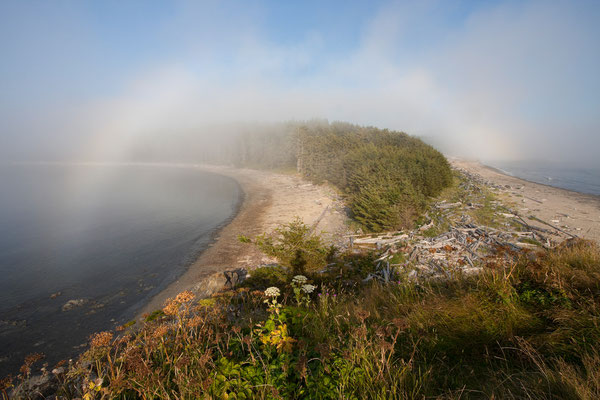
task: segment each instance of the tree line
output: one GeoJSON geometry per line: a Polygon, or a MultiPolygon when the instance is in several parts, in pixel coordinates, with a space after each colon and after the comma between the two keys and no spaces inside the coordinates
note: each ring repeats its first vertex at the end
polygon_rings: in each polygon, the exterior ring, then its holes
{"type": "Polygon", "coordinates": [[[346,193],[353,218],[370,231],[380,231],[411,227],[415,219],[424,208],[427,198],[435,196],[453,180],[449,164],[442,154],[420,140],[405,133],[372,127],[366,127],[340,122],[331,123],[320,120],[305,122],[290,122],[278,124],[256,126],[240,130],[230,145],[226,161],[236,166],[265,169],[295,169],[308,179],[316,183],[327,181],[346,193]]]}

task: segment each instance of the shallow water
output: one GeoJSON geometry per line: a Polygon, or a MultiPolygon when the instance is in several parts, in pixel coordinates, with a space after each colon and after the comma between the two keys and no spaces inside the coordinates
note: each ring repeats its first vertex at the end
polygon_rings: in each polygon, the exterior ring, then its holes
{"type": "Polygon", "coordinates": [[[110,329],[126,322],[152,297],[183,273],[186,268],[211,241],[213,233],[234,215],[242,192],[235,180],[195,169],[147,166],[2,166],[0,171],[0,376],[16,371],[26,353],[45,352],[51,366],[60,359],[74,357],[92,332],[110,329]],[[83,305],[64,311],[63,306],[71,299],[83,299],[83,305]]]}
{"type": "Polygon", "coordinates": [[[600,195],[600,169],[594,168],[576,168],[558,164],[535,162],[494,162],[489,164],[509,174],[530,181],[560,188],[588,194],[600,195]]]}

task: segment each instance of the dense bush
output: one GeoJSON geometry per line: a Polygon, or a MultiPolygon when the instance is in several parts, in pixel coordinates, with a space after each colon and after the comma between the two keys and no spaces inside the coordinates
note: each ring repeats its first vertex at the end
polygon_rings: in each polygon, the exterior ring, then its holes
{"type": "Polygon", "coordinates": [[[294,221],[279,227],[271,234],[264,234],[252,239],[240,236],[242,242],[254,243],[260,250],[271,257],[275,257],[282,266],[288,269],[291,275],[304,274],[308,272],[314,272],[324,268],[328,260],[332,258],[334,254],[335,248],[325,244],[321,236],[313,233],[310,227],[306,225],[297,217],[294,221]]]}
{"type": "Polygon", "coordinates": [[[321,121],[315,121],[304,124],[292,123],[279,125],[279,129],[272,127],[260,132],[245,132],[238,137],[234,162],[240,166],[258,167],[274,169],[296,169],[309,179],[318,183],[327,181],[341,189],[348,197],[349,205],[355,219],[370,231],[378,231],[409,227],[423,208],[428,197],[435,196],[452,182],[452,174],[448,163],[442,154],[418,139],[401,132],[396,132],[369,127],[362,127],[345,123],[329,123],[321,121]]]}

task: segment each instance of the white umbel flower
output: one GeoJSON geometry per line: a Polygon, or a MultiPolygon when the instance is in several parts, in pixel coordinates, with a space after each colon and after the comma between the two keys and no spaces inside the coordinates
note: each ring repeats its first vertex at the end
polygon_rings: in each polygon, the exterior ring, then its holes
{"type": "Polygon", "coordinates": [[[279,288],[275,287],[270,287],[265,290],[264,294],[269,297],[278,297],[280,294],[280,292],[279,288]]]}
{"type": "Polygon", "coordinates": [[[292,281],[295,283],[299,284],[303,284],[307,282],[307,278],[305,276],[301,275],[295,275],[292,281]]]}
{"type": "Polygon", "coordinates": [[[309,284],[305,284],[302,286],[302,290],[306,293],[309,294],[313,292],[316,287],[316,286],[309,284]]]}

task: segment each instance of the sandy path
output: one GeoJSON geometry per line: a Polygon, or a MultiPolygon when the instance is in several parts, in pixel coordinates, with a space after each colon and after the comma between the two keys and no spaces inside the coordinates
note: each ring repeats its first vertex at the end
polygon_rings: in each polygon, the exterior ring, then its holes
{"type": "Polygon", "coordinates": [[[311,184],[297,175],[280,174],[264,171],[208,166],[201,169],[234,178],[240,185],[245,195],[240,210],[234,219],[220,231],[216,240],[189,268],[180,278],[152,299],[141,311],[138,318],[143,314],[161,308],[167,298],[173,297],[184,290],[192,290],[200,296],[208,295],[223,286],[222,271],[230,269],[255,267],[261,264],[273,262],[258,251],[252,245],[240,243],[237,236],[241,234],[251,237],[266,232],[270,232],[280,225],[291,221],[298,215],[308,226],[314,226],[315,232],[322,232],[326,239],[334,241],[346,232],[346,218],[343,209],[343,205],[334,190],[326,186],[311,184]]]}
{"type": "MultiPolygon", "coordinates": [[[[600,196],[589,195],[527,181],[507,175],[493,168],[485,166],[478,162],[456,159],[448,159],[453,166],[464,169],[496,184],[504,186],[500,194],[503,199],[512,205],[517,212],[524,216],[532,215],[542,220],[580,237],[600,242],[600,196]]],[[[528,223],[542,227],[548,227],[528,219],[528,223]]]]}

